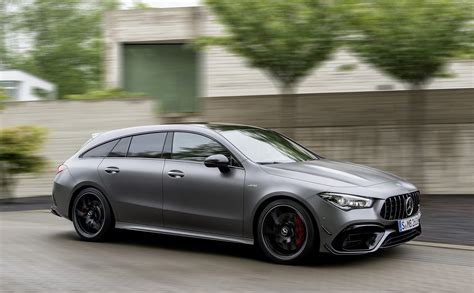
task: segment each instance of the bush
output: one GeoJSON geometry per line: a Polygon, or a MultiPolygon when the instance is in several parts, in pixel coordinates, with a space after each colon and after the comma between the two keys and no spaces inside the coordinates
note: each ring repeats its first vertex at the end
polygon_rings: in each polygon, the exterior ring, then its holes
{"type": "Polygon", "coordinates": [[[9,98],[2,89],[1,87],[0,89],[0,110],[4,108],[3,102],[7,100],[9,98]]]}
{"type": "Polygon", "coordinates": [[[47,131],[43,128],[32,126],[19,126],[15,127],[5,128],[0,130],[0,186],[8,196],[15,182],[15,175],[25,173],[36,173],[42,170],[46,163],[46,159],[38,155],[37,154],[45,141],[47,131]]]}
{"type": "Polygon", "coordinates": [[[89,91],[83,94],[71,95],[66,95],[63,99],[70,100],[100,100],[117,98],[121,98],[140,97],[145,95],[143,93],[139,93],[127,92],[121,89],[117,88],[107,89],[95,90],[89,91]]]}

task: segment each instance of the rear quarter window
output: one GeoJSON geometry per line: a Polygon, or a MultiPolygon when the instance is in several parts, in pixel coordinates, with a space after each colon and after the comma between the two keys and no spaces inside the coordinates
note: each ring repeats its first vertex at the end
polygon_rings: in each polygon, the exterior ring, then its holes
{"type": "Polygon", "coordinates": [[[81,157],[86,158],[107,157],[110,152],[114,147],[117,144],[118,140],[115,140],[108,142],[95,147],[91,149],[84,153],[81,157]]]}

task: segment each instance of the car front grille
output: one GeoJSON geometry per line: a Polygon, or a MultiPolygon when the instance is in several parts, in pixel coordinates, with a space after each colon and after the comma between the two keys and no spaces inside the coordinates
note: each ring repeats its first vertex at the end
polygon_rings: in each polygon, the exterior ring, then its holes
{"type": "Polygon", "coordinates": [[[395,196],[390,197],[386,199],[384,204],[382,207],[380,214],[384,219],[391,220],[402,219],[414,215],[418,212],[419,208],[420,200],[420,194],[419,190],[414,192],[395,196]],[[414,204],[413,211],[410,215],[407,214],[406,203],[408,198],[412,199],[414,204]]]}

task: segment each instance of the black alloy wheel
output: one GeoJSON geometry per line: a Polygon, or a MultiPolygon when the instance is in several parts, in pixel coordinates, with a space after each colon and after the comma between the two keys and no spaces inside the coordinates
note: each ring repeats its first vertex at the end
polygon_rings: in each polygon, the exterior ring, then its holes
{"type": "Polygon", "coordinates": [[[313,246],[315,237],[314,227],[311,218],[305,209],[299,204],[290,200],[278,200],[268,205],[263,211],[260,216],[258,227],[258,241],[263,252],[274,262],[285,264],[291,264],[300,262],[309,256],[313,250],[313,246]]]}
{"type": "Polygon", "coordinates": [[[81,239],[91,241],[97,241],[104,240],[109,233],[113,228],[113,216],[109,204],[101,192],[93,188],[87,188],[79,193],[79,195],[75,198],[72,213],[72,218],[76,231],[81,238],[81,239]]]}

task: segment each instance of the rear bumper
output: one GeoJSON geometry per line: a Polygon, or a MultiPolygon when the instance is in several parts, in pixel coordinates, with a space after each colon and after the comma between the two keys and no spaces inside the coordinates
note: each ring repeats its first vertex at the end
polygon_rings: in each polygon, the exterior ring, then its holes
{"type": "Polygon", "coordinates": [[[51,208],[51,212],[56,215],[66,218],[70,219],[69,210],[70,202],[72,194],[72,189],[70,186],[70,180],[69,182],[70,175],[67,169],[62,172],[56,175],[53,183],[52,196],[53,204],[51,208]]]}
{"type": "Polygon", "coordinates": [[[69,219],[68,215],[59,207],[53,199],[53,204],[51,205],[50,212],[54,215],[59,217],[63,217],[64,218],[69,219]]]}

